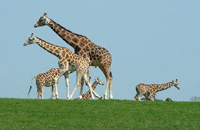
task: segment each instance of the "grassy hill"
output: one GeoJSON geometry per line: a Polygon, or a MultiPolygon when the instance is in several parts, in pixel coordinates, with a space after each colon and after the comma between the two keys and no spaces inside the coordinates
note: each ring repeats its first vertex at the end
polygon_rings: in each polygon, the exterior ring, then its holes
{"type": "Polygon", "coordinates": [[[5,98],[0,100],[1,107],[0,108],[0,129],[3,130],[50,130],[87,129],[93,129],[97,130],[108,129],[149,129],[157,129],[176,130],[174,129],[183,130],[195,130],[200,129],[200,102],[155,102],[145,101],[141,102],[126,100],[62,100],[48,100],[26,99],[9,99],[5,98]]]}

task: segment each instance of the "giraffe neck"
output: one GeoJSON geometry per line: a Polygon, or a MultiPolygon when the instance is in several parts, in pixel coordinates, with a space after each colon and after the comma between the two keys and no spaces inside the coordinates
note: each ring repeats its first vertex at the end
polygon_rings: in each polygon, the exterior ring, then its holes
{"type": "Polygon", "coordinates": [[[79,44],[78,44],[81,38],[84,38],[82,37],[86,38],[86,37],[72,32],[69,30],[63,27],[51,19],[50,18],[49,27],[57,34],[66,42],[75,49],[79,48],[79,44]]]}
{"type": "Polygon", "coordinates": [[[98,84],[96,81],[92,84],[92,89],[95,90],[98,84]]]}
{"type": "Polygon", "coordinates": [[[157,91],[160,91],[165,90],[171,87],[172,85],[173,87],[173,83],[171,82],[169,82],[165,84],[158,85],[158,87],[157,91]]]}
{"type": "Polygon", "coordinates": [[[37,37],[36,37],[38,41],[37,44],[45,50],[59,58],[60,58],[61,54],[60,55],[60,50],[62,50],[62,48],[60,47],[47,42],[37,37]]]}
{"type": "MultiPolygon", "coordinates": [[[[92,97],[90,91],[88,91],[84,94],[82,94],[82,99],[90,99],[92,97]]],[[[92,84],[92,89],[95,90],[98,84],[96,81],[92,84]]]]}

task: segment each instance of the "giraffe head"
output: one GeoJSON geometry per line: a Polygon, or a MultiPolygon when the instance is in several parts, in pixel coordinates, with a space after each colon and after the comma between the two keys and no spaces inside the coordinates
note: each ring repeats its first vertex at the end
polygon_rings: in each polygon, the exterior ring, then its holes
{"type": "Polygon", "coordinates": [[[174,86],[178,89],[180,89],[178,81],[178,79],[175,80],[177,81],[172,80],[173,86],[174,86]]]}
{"type": "Polygon", "coordinates": [[[28,39],[24,44],[24,46],[30,45],[34,43],[37,43],[37,39],[34,35],[33,32],[30,37],[28,39]]]}
{"type": "Polygon", "coordinates": [[[104,84],[97,76],[97,79],[95,79],[95,82],[100,85],[104,85],[104,84]]]}
{"type": "Polygon", "coordinates": [[[45,14],[41,17],[40,18],[36,24],[33,26],[36,28],[42,26],[49,25],[50,21],[51,20],[47,17],[47,13],[43,13],[45,14]]]}

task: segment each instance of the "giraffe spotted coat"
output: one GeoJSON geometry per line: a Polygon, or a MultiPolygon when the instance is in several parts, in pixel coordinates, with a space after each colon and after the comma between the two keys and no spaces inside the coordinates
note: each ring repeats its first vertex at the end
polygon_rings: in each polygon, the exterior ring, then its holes
{"type": "Polygon", "coordinates": [[[111,65],[112,61],[112,57],[109,51],[103,47],[97,45],[93,43],[90,39],[85,36],[74,33],[60,25],[54,21],[52,19],[48,18],[46,13],[44,13],[44,14],[38,21],[34,26],[35,28],[47,25],[48,26],[67,43],[74,48],[75,53],[87,59],[89,63],[90,66],[98,66],[104,74],[107,80],[106,87],[104,94],[104,98],[107,99],[107,93],[109,87],[110,96],[111,100],[113,98],[112,89],[112,74],[110,70],[111,65]]]}
{"type": "Polygon", "coordinates": [[[169,88],[172,86],[174,86],[178,89],[180,89],[179,86],[177,78],[176,81],[172,80],[173,81],[163,84],[147,84],[141,83],[136,86],[136,90],[137,94],[136,93],[135,99],[141,101],[140,97],[144,95],[147,101],[148,100],[154,101],[154,99],[156,95],[157,92],[168,89],[169,88]]]}
{"type": "Polygon", "coordinates": [[[44,73],[41,73],[36,76],[32,78],[31,84],[28,95],[30,92],[32,87],[32,83],[33,79],[36,79],[36,83],[37,89],[38,98],[40,98],[40,96],[43,100],[43,90],[45,86],[48,87],[52,87],[52,98],[55,98],[55,95],[57,99],[58,97],[59,99],[57,89],[57,85],[59,81],[60,76],[59,72],[60,74],[60,69],[58,68],[53,68],[48,71],[44,73]]]}

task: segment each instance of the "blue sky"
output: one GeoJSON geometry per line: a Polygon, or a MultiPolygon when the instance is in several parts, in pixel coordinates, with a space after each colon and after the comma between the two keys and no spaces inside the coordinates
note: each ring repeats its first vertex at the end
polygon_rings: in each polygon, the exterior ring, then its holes
{"type": "MultiPolygon", "coordinates": [[[[135,86],[141,82],[149,84],[154,83],[162,84],[178,78],[181,90],[178,90],[174,87],[158,93],[156,98],[164,100],[169,97],[177,101],[189,101],[192,96],[200,96],[200,58],[200,19],[199,15],[200,9],[200,1],[196,0],[150,0],[145,0],[141,1],[133,0],[103,0],[99,1],[89,0],[62,0],[59,2],[52,2],[45,0],[41,1],[37,0],[33,1],[21,0],[22,1],[0,0],[0,22],[1,26],[0,33],[0,79],[1,85],[0,98],[36,98],[36,87],[34,81],[34,86],[29,97],[27,95],[30,84],[31,78],[40,73],[48,71],[49,69],[58,67],[58,59],[35,44],[24,48],[23,44],[33,32],[37,36],[53,44],[66,47],[73,51],[73,49],[67,44],[48,27],[34,28],[33,26],[45,11],[50,18],[73,32],[86,36],[96,44],[106,48],[112,55],[113,60],[111,69],[114,78],[113,83],[113,93],[114,99],[125,99],[132,100],[136,93],[135,86]]],[[[106,82],[104,75],[98,68],[91,67],[92,82],[97,77],[106,82]]],[[[66,88],[63,76],[59,83],[58,91],[61,98],[66,100],[66,88]]],[[[75,73],[70,75],[70,91],[72,91],[75,85],[75,73]]],[[[51,88],[44,88],[44,98],[51,98],[51,88]]],[[[99,86],[96,91],[101,95],[104,95],[105,86],[99,86]]],[[[79,91],[78,89],[74,97],[78,97],[79,91]]],[[[84,91],[88,90],[86,85],[84,91]]]]}

